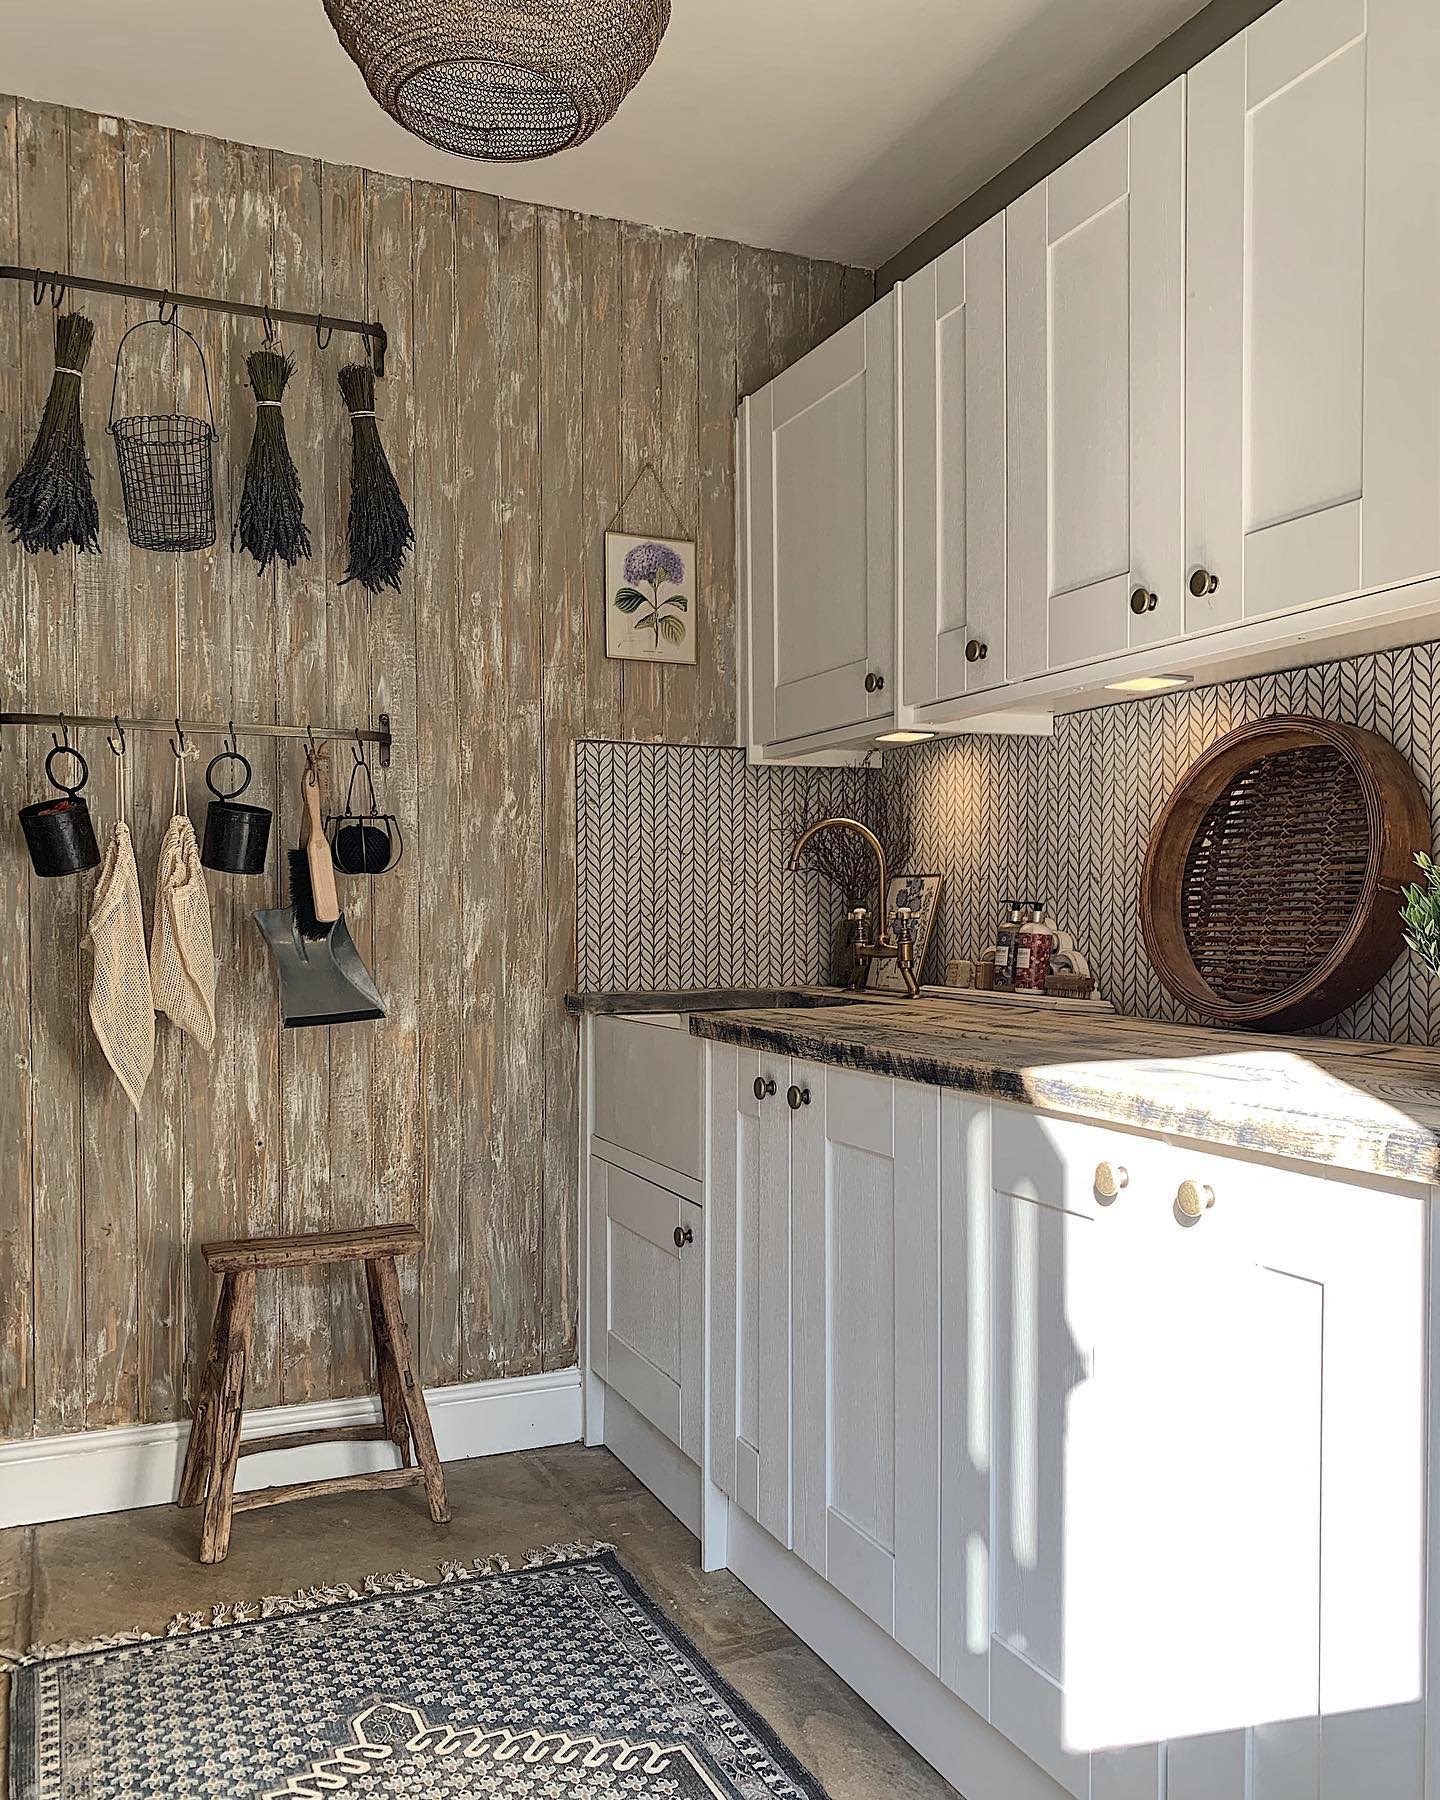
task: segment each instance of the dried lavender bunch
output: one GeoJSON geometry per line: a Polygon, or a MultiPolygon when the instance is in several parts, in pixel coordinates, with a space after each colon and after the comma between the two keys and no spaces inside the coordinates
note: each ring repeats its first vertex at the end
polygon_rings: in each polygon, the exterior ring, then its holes
{"type": "Polygon", "coordinates": [[[56,553],[69,544],[88,552],[98,552],[98,512],[85,445],[80,406],[81,376],[93,342],[94,323],[80,313],[58,316],[55,335],[56,366],[39,429],[29,455],[5,492],[4,520],[13,541],[32,554],[44,550],[56,553]]]}
{"type": "Polygon", "coordinates": [[[284,390],[296,367],[294,357],[271,350],[260,350],[247,357],[247,368],[257,400],[256,422],[232,544],[248,551],[263,571],[276,556],[290,566],[312,555],[311,537],[303,521],[303,503],[298,472],[289,451],[281,402],[284,390]]]}
{"type": "Polygon", "coordinates": [[[415,539],[409,515],[380,439],[374,413],[374,374],[368,365],[355,363],[339,370],[339,384],[352,419],[352,458],[347,539],[348,562],[344,582],[356,580],[373,595],[388,586],[398,590],[407,552],[415,539]]]}

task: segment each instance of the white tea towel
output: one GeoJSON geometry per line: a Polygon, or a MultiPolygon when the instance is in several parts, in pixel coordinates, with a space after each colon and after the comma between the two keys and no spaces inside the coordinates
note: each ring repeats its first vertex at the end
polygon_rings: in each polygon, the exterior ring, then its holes
{"type": "Polygon", "coordinates": [[[177,812],[167,828],[158,860],[150,958],[150,971],[156,1011],[166,1015],[208,1052],[214,1037],[215,964],[209,901],[195,833],[187,816],[177,812]]]}
{"type": "Polygon", "coordinates": [[[95,957],[89,1009],[96,1038],[131,1103],[137,1112],[154,1063],[154,1008],[149,967],[146,958],[144,922],[134,850],[127,824],[117,819],[107,845],[95,894],[86,942],[95,957]]]}

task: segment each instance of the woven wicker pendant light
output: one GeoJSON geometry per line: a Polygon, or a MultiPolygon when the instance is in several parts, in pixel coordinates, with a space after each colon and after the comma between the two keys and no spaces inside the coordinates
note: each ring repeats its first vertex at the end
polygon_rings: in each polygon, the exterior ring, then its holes
{"type": "Polygon", "coordinates": [[[542,158],[580,143],[607,122],[652,61],[669,22],[671,0],[323,0],[331,22],[378,103],[407,130],[442,149],[473,158],[508,161],[542,158]]]}

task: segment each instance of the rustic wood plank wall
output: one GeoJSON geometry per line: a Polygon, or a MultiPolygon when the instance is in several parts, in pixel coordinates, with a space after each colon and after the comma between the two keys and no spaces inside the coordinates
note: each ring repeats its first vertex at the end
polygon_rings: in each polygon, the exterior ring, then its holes
{"type": "MultiPolygon", "coordinates": [[[[135,1118],[89,1037],[84,927],[93,883],[33,880],[14,813],[40,791],[43,734],[6,734],[0,744],[0,1133],[8,1164],[0,1203],[0,1435],[13,1437],[184,1416],[213,1299],[196,1248],[204,1237],[414,1218],[425,1226],[429,1253],[406,1298],[428,1382],[459,1381],[563,1367],[576,1361],[576,1033],[560,1007],[574,958],[573,742],[581,735],[732,743],[735,729],[732,423],[735,403],[870,302],[869,273],[611,220],[588,218],[41,104],[0,99],[0,260],[385,319],[390,375],[380,386],[381,430],[417,523],[417,551],[400,593],[374,598],[342,585],[349,431],[334,375],[353,346],[284,333],[300,364],[285,403],[316,551],[313,562],[261,575],[227,548],[254,411],[243,362],[258,334],[221,314],[184,318],[204,347],[215,397],[221,545],[212,553],[167,559],[128,546],[105,421],[114,348],[142,310],[120,299],[82,297],[97,326],[84,410],[102,515],[102,555],[31,558],[0,544],[0,707],[166,716],[193,715],[348,724],[390,712],[398,741],[381,802],[399,816],[408,848],[396,872],[344,891],[348,921],[388,1000],[383,1025],[281,1034],[269,958],[249,915],[277,893],[277,878],[210,880],[219,965],[217,1044],[207,1062],[164,1023],[143,1113],[135,1118]],[[645,462],[654,463],[699,545],[699,667],[666,670],[605,660],[600,592],[602,533],[645,462]]],[[[368,1385],[361,1294],[346,1279],[322,1270],[261,1285],[251,1391],[258,1404],[356,1392],[368,1385]]],[[[51,309],[10,283],[0,290],[0,469],[8,480],[33,434],[53,368],[51,309]]],[[[170,805],[174,763],[164,737],[131,737],[130,812],[146,895],[170,805]]],[[[297,754],[251,741],[255,801],[275,808],[278,846],[296,835],[297,754]]],[[[85,739],[97,812],[112,813],[113,762],[98,732],[85,739]]],[[[647,480],[618,520],[629,531],[667,528],[664,504],[647,480]]],[[[190,812],[203,819],[202,766],[190,765],[190,812]]]]}

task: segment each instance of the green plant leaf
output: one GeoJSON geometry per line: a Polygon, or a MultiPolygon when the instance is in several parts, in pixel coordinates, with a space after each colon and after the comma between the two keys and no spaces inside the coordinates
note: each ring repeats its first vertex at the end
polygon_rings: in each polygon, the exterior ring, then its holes
{"type": "Polygon", "coordinates": [[[682,641],[686,632],[686,625],[680,620],[670,615],[663,615],[659,621],[660,629],[667,640],[672,643],[678,643],[682,641]]]}
{"type": "Polygon", "coordinates": [[[685,596],[677,594],[666,598],[661,604],[677,606],[683,611],[688,611],[688,601],[685,596]]]}
{"type": "Polygon", "coordinates": [[[626,587],[619,590],[615,596],[614,602],[618,609],[627,614],[632,614],[642,606],[648,604],[646,597],[633,587],[626,587]]]}

